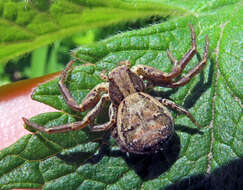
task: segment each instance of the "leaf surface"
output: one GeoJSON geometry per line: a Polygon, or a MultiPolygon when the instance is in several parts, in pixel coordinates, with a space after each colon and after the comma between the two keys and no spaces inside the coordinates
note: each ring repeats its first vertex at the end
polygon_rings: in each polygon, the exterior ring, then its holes
{"type": "MultiPolygon", "coordinates": [[[[217,175],[217,171],[225,165],[230,164],[235,160],[243,158],[243,122],[242,118],[243,108],[242,62],[241,58],[242,52],[242,1],[219,1],[211,3],[206,1],[203,6],[190,5],[191,13],[182,17],[174,17],[163,23],[139,30],[123,33],[92,45],[79,47],[72,53],[79,59],[94,63],[94,65],[83,66],[81,63],[73,69],[66,82],[76,101],[80,103],[86,94],[96,85],[101,82],[99,75],[102,70],[111,71],[120,61],[129,60],[133,65],[138,64],[149,65],[167,72],[172,68],[166,53],[168,49],[173,52],[174,56],[179,60],[191,46],[190,32],[187,24],[192,23],[197,35],[197,46],[199,54],[195,56],[185,69],[183,75],[194,67],[202,57],[205,35],[209,35],[210,43],[210,58],[204,70],[189,83],[183,87],[173,90],[158,88],[157,95],[170,98],[190,111],[204,128],[199,132],[187,117],[174,114],[176,133],[165,152],[151,156],[144,156],[128,155],[120,152],[118,146],[108,133],[91,133],[87,128],[79,131],[60,134],[51,134],[37,133],[33,135],[27,135],[8,148],[1,151],[0,156],[0,189],[23,187],[50,189],[127,189],[164,189],[169,186],[174,186],[184,180],[188,179],[181,188],[185,189],[196,184],[207,176],[217,175]]],[[[56,113],[47,113],[34,117],[32,121],[48,127],[80,120],[85,115],[72,111],[65,103],[60,93],[56,79],[38,87],[33,95],[34,99],[54,107],[61,111],[56,113]]],[[[223,180],[222,184],[214,183],[218,185],[227,185],[227,181],[223,180]]],[[[228,167],[221,171],[226,175],[228,167]]],[[[102,117],[97,121],[102,123],[102,117]]],[[[172,2],[178,5],[177,1],[172,2]]]]}

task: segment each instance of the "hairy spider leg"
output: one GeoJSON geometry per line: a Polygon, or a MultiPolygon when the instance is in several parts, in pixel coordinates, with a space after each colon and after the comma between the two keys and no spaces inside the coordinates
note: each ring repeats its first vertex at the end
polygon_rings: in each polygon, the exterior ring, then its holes
{"type": "Polygon", "coordinates": [[[172,63],[173,63],[174,67],[172,68],[172,72],[176,73],[175,77],[172,78],[174,78],[180,75],[182,71],[192,58],[197,52],[196,39],[196,35],[193,27],[192,24],[189,25],[191,32],[192,46],[190,50],[188,50],[188,51],[179,62],[177,61],[169,50],[168,49],[167,54],[172,63]]]}
{"type": "MultiPolygon", "coordinates": [[[[85,127],[91,123],[93,123],[93,122],[96,117],[101,111],[104,106],[105,102],[110,101],[109,95],[108,94],[104,94],[100,99],[100,100],[93,109],[89,111],[82,121],[79,121],[62,125],[56,126],[49,128],[44,127],[32,122],[25,118],[22,118],[25,124],[35,129],[36,130],[47,133],[54,133],[65,132],[70,131],[79,130],[85,127]]],[[[110,123],[113,123],[114,117],[113,115],[110,119],[110,123]]],[[[96,129],[98,127],[94,126],[92,128],[96,129]]]]}
{"type": "Polygon", "coordinates": [[[200,73],[200,72],[206,64],[207,62],[208,57],[209,43],[208,36],[206,36],[205,39],[206,43],[204,53],[203,59],[193,68],[183,77],[179,80],[175,82],[170,83],[167,87],[173,88],[177,87],[182,86],[189,82],[196,74],[200,73]]]}
{"type": "Polygon", "coordinates": [[[60,77],[59,86],[62,94],[68,106],[72,109],[76,111],[82,112],[86,111],[86,110],[94,107],[99,101],[102,95],[102,94],[106,93],[106,94],[108,93],[108,89],[109,83],[105,82],[97,85],[92,89],[82,101],[82,102],[79,106],[72,96],[70,92],[65,84],[65,80],[68,72],[70,70],[71,66],[74,62],[75,61],[70,61],[67,65],[67,66],[63,71],[60,77]]]}
{"type": "Polygon", "coordinates": [[[88,110],[86,109],[91,109],[81,122],[80,121],[68,124],[57,126],[55,126],[51,128],[46,128],[43,126],[38,125],[32,122],[25,118],[23,118],[25,124],[35,129],[43,132],[52,133],[63,132],[73,130],[78,130],[85,127],[93,122],[95,118],[101,110],[105,101],[110,101],[108,93],[108,89],[109,83],[101,83],[94,87],[83,100],[81,104],[79,106],[73,98],[70,92],[64,83],[66,78],[66,76],[71,67],[74,62],[75,61],[70,61],[65,69],[62,73],[60,78],[59,85],[62,94],[67,104],[68,105],[69,105],[71,109],[82,112],[88,110]]]}
{"type": "Polygon", "coordinates": [[[200,124],[198,124],[193,116],[190,112],[179,105],[170,100],[163,98],[157,98],[164,106],[165,104],[165,106],[177,111],[182,114],[186,115],[199,129],[201,128],[200,124]]]}
{"type": "Polygon", "coordinates": [[[177,82],[173,82],[173,79],[179,76],[182,72],[185,67],[196,53],[197,52],[196,45],[196,37],[194,29],[192,25],[190,25],[192,42],[192,47],[184,56],[179,62],[175,59],[170,51],[167,52],[168,56],[170,59],[173,65],[172,71],[170,73],[166,73],[164,72],[149,66],[143,65],[136,65],[130,69],[138,75],[142,76],[145,79],[149,81],[155,85],[153,86],[161,86],[173,88],[180,86],[182,86],[190,81],[191,78],[202,70],[203,66],[207,63],[209,43],[207,35],[205,39],[206,42],[204,56],[203,60],[195,67],[191,70],[190,70],[188,74],[177,82]]]}

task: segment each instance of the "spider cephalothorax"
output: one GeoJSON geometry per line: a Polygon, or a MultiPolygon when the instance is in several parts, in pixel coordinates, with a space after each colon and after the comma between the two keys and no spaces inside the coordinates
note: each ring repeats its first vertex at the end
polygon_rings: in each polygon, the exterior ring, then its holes
{"type": "Polygon", "coordinates": [[[81,129],[89,125],[92,131],[97,131],[112,130],[112,135],[116,140],[122,151],[140,154],[147,154],[156,152],[166,144],[173,134],[174,130],[174,124],[172,116],[166,107],[168,107],[186,115],[196,126],[200,128],[200,126],[195,120],[193,116],[186,110],[168,99],[153,97],[145,93],[146,87],[143,80],[147,80],[150,85],[167,87],[172,88],[183,86],[190,81],[192,77],[201,71],[207,61],[209,43],[207,35],[203,59],[183,77],[177,81],[174,81],[182,72],[185,67],[191,59],[196,53],[196,37],[192,25],[190,25],[192,36],[192,47],[179,62],[176,60],[168,50],[168,55],[173,65],[171,73],[165,73],[152,67],[141,65],[135,65],[130,70],[130,64],[128,61],[122,62],[114,69],[109,73],[108,77],[103,77],[106,82],[99,84],[89,92],[80,105],[77,104],[64,83],[66,78],[67,73],[74,61],[70,62],[62,73],[59,83],[60,89],[67,104],[74,110],[82,112],[91,109],[87,114],[82,121],[80,121],[50,128],[46,128],[31,122],[23,117],[24,123],[39,131],[50,133],[55,133],[81,129]],[[111,102],[109,110],[110,120],[104,124],[98,125],[92,125],[95,119],[102,109],[107,101],[111,102]]]}

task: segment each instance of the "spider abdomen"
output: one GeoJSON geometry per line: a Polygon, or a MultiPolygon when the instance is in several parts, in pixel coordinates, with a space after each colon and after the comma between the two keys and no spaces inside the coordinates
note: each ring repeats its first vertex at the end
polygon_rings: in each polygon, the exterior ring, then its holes
{"type": "Polygon", "coordinates": [[[144,154],[153,153],[160,149],[163,143],[168,141],[172,135],[174,130],[173,125],[173,120],[171,115],[169,111],[156,99],[145,93],[139,92],[130,95],[123,100],[119,106],[118,110],[117,127],[116,131],[117,137],[117,141],[120,146],[122,150],[139,154],[144,154]]]}

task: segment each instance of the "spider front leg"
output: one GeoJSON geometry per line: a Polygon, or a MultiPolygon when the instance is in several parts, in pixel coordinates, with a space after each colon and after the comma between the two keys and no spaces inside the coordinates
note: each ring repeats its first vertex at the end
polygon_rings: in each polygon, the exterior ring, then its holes
{"type": "Polygon", "coordinates": [[[172,101],[171,100],[158,98],[161,103],[167,107],[168,107],[177,111],[182,114],[186,115],[199,129],[201,128],[200,124],[198,124],[192,114],[188,111],[182,107],[178,105],[172,101]]]}
{"type": "Polygon", "coordinates": [[[88,109],[92,108],[97,104],[100,99],[102,94],[104,93],[108,93],[108,88],[109,83],[106,82],[98,84],[98,85],[93,88],[83,100],[81,104],[79,106],[73,98],[70,92],[66,86],[65,83],[65,81],[67,74],[71,67],[74,62],[75,61],[70,61],[67,65],[67,66],[63,71],[60,77],[59,86],[62,94],[68,106],[72,109],[76,111],[83,112],[87,110],[88,109]]]}
{"type": "Polygon", "coordinates": [[[191,69],[187,75],[177,82],[173,82],[173,79],[179,76],[182,72],[185,67],[196,53],[197,52],[196,45],[196,36],[194,30],[194,28],[190,24],[191,34],[192,44],[192,48],[189,50],[179,62],[175,59],[170,51],[168,51],[168,56],[173,64],[173,67],[171,72],[170,73],[166,73],[152,67],[144,65],[135,65],[131,70],[138,75],[149,81],[155,85],[173,88],[184,85],[184,84],[188,83],[193,76],[200,72],[207,61],[209,44],[209,43],[207,35],[205,39],[206,42],[204,56],[203,60],[194,68],[192,70],[191,69]]]}
{"type": "Polygon", "coordinates": [[[66,86],[64,82],[65,82],[66,76],[71,67],[74,62],[75,61],[70,61],[65,69],[62,73],[60,78],[59,85],[62,94],[66,102],[70,107],[71,109],[82,112],[88,110],[86,109],[94,108],[90,111],[89,111],[82,121],[80,121],[68,124],[57,126],[55,126],[51,128],[46,128],[43,126],[38,125],[29,121],[28,119],[24,118],[23,119],[25,124],[39,131],[45,132],[48,133],[53,133],[64,132],[72,130],[77,130],[81,129],[85,127],[89,124],[93,122],[95,118],[98,114],[103,106],[104,102],[110,100],[108,93],[108,87],[109,83],[103,83],[99,84],[93,88],[83,100],[81,104],[79,106],[73,98],[70,92],[66,86]]]}
{"type": "Polygon", "coordinates": [[[200,72],[206,64],[207,62],[208,57],[209,43],[208,36],[206,36],[205,39],[206,43],[204,53],[203,60],[202,58],[201,62],[192,69],[183,77],[178,81],[177,82],[173,82],[166,87],[169,87],[173,88],[177,87],[182,86],[189,82],[193,77],[194,76],[200,72]]]}
{"type": "MultiPolygon", "coordinates": [[[[28,119],[24,118],[23,119],[24,123],[29,126],[35,129],[35,130],[47,133],[54,133],[65,132],[70,131],[79,130],[85,127],[94,121],[96,117],[100,112],[104,106],[105,102],[110,101],[109,95],[108,94],[104,94],[101,98],[97,105],[91,110],[89,111],[82,121],[78,121],[73,123],[66,124],[58,126],[54,126],[51,128],[46,128],[44,127],[29,121],[28,119]]],[[[114,117],[114,115],[113,118],[110,119],[113,121],[109,122],[113,124],[114,117]]]]}
{"type": "Polygon", "coordinates": [[[188,51],[184,56],[179,62],[177,61],[169,50],[168,49],[167,54],[169,58],[173,64],[174,65],[172,69],[172,76],[174,72],[175,73],[173,78],[174,78],[180,75],[182,71],[192,58],[197,52],[196,39],[196,35],[193,27],[191,23],[189,26],[191,31],[191,35],[192,45],[191,49],[189,50],[188,51]]]}

